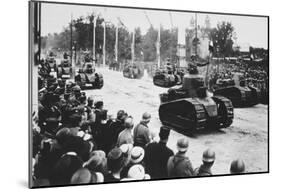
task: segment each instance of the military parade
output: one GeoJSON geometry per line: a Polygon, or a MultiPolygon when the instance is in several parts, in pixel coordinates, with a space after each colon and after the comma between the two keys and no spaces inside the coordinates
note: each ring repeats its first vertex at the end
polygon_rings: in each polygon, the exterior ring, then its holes
{"type": "MultiPolygon", "coordinates": [[[[252,172],[267,171],[267,145],[268,95],[269,91],[268,80],[268,49],[249,46],[246,51],[240,47],[235,34],[236,24],[227,21],[232,17],[226,14],[225,18],[211,24],[212,15],[189,12],[190,17],[184,17],[185,26],[177,25],[177,12],[163,13],[168,15],[173,28],[165,29],[161,16],[152,20],[154,10],[146,11],[139,10],[139,14],[143,16],[143,23],[149,24],[146,31],[134,22],[133,30],[129,28],[130,23],[126,18],[126,10],[121,8],[116,16],[105,16],[115,9],[108,7],[106,11],[98,8],[86,18],[76,14],[63,26],[64,30],[60,33],[35,35],[40,45],[33,70],[33,80],[35,87],[32,120],[32,156],[33,168],[32,177],[34,186],[58,186],[74,184],[104,183],[138,180],[153,180],[157,179],[198,177],[216,175],[239,174],[252,172]],[[112,23],[114,19],[118,20],[116,24],[112,23]],[[199,27],[199,16],[202,23],[199,27]]],[[[42,5],[41,9],[52,7],[42,5]]],[[[71,5],[65,5],[73,12],[71,5]]]]}

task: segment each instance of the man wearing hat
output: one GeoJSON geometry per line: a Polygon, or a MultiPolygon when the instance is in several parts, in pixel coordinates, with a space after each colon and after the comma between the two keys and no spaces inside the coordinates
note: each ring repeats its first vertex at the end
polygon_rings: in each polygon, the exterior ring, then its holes
{"type": "Polygon", "coordinates": [[[189,159],[186,155],[186,153],[188,149],[189,143],[187,138],[185,136],[184,138],[180,138],[177,142],[177,147],[178,151],[177,154],[169,158],[167,166],[168,172],[168,177],[170,178],[172,178],[177,177],[175,178],[182,177],[189,177],[194,175],[194,172],[193,167],[189,159]]]}
{"type": "Polygon", "coordinates": [[[151,116],[152,115],[147,112],[145,112],[142,117],[142,119],[140,123],[135,127],[133,132],[134,138],[134,146],[139,146],[144,148],[149,142],[150,144],[151,138],[150,131],[148,125],[149,121],[150,123],[151,116]]]}
{"type": "Polygon", "coordinates": [[[129,160],[128,162],[121,172],[121,176],[122,178],[126,178],[128,176],[128,172],[129,170],[132,166],[137,164],[144,165],[144,161],[142,160],[144,160],[145,152],[143,148],[138,146],[134,146],[136,147],[133,147],[131,151],[129,156],[129,160]]]}
{"type": "Polygon", "coordinates": [[[83,167],[87,168],[92,172],[100,172],[104,175],[106,175],[108,174],[107,165],[107,160],[105,152],[101,151],[102,150],[98,150],[90,153],[90,159],[83,164],[83,167]]]}
{"type": "Polygon", "coordinates": [[[212,174],[211,167],[213,166],[215,159],[215,152],[213,150],[209,149],[208,149],[203,152],[202,160],[203,164],[199,167],[194,170],[195,175],[198,176],[211,176],[212,174]]]}
{"type": "Polygon", "coordinates": [[[116,146],[117,140],[120,133],[125,129],[124,125],[124,121],[127,115],[127,113],[123,110],[119,110],[117,113],[116,119],[113,121],[109,122],[108,129],[108,131],[105,137],[107,141],[109,148],[116,146]]]}
{"type": "Polygon", "coordinates": [[[144,160],[146,167],[146,172],[150,175],[152,179],[166,178],[168,177],[167,168],[167,163],[169,158],[174,155],[173,151],[169,148],[166,145],[169,137],[170,131],[170,129],[166,127],[162,126],[159,133],[160,141],[157,143],[152,143],[148,144],[145,150],[145,155],[144,160]]]}
{"type": "Polygon", "coordinates": [[[71,178],[71,180],[70,184],[81,184],[96,183],[100,183],[104,181],[104,178],[102,174],[98,172],[91,172],[86,168],[81,168],[75,172],[71,178]]]}
{"type": "Polygon", "coordinates": [[[145,171],[144,167],[142,165],[138,164],[137,164],[135,165],[134,165],[129,169],[127,178],[133,180],[146,180],[151,178],[150,175],[146,174],[145,171]]]}
{"type": "Polygon", "coordinates": [[[125,119],[125,121],[124,125],[125,129],[121,132],[120,133],[117,140],[117,146],[121,146],[123,144],[133,144],[133,139],[132,130],[134,125],[133,120],[131,117],[129,117],[125,119]]]}
{"type": "Polygon", "coordinates": [[[121,178],[121,172],[127,161],[127,160],[120,148],[113,148],[108,154],[107,158],[107,162],[109,173],[108,175],[105,175],[105,182],[119,182],[121,178]]]}

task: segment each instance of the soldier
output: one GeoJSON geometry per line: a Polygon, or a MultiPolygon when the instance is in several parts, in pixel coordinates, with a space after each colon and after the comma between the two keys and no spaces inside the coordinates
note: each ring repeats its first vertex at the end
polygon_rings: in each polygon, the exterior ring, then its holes
{"type": "Polygon", "coordinates": [[[244,161],[240,159],[237,159],[231,162],[230,171],[231,174],[240,174],[245,172],[245,166],[244,161]]]}
{"type": "Polygon", "coordinates": [[[189,145],[188,139],[186,137],[184,138],[180,138],[177,142],[177,146],[178,150],[177,154],[169,158],[167,166],[168,173],[168,177],[170,178],[185,177],[190,177],[194,175],[194,171],[191,163],[189,159],[186,155],[189,145]]]}
{"type": "Polygon", "coordinates": [[[148,125],[149,121],[150,123],[151,116],[152,115],[147,112],[145,112],[142,117],[142,119],[140,123],[135,127],[133,132],[134,138],[134,146],[139,146],[144,148],[149,142],[150,144],[151,139],[150,132],[148,125]]]}
{"type": "Polygon", "coordinates": [[[215,159],[215,152],[213,150],[209,149],[208,149],[203,152],[202,160],[203,164],[199,167],[194,170],[196,176],[211,176],[212,174],[211,167],[213,166],[215,159]]]}
{"type": "Polygon", "coordinates": [[[152,143],[148,144],[145,150],[145,155],[144,160],[146,167],[146,172],[150,175],[152,179],[166,178],[168,177],[167,168],[167,163],[169,158],[174,155],[173,151],[165,145],[167,144],[170,132],[170,129],[166,127],[162,126],[159,133],[160,141],[157,143],[152,143]]]}

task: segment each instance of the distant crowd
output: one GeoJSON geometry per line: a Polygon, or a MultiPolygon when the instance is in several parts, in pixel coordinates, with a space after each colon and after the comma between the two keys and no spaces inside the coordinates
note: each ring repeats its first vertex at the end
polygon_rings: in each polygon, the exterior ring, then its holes
{"type": "Polygon", "coordinates": [[[209,71],[209,81],[210,85],[218,84],[220,80],[231,79],[233,79],[234,73],[238,73],[242,74],[240,80],[244,80],[248,83],[246,84],[256,87],[261,90],[269,92],[268,91],[268,66],[263,66],[247,63],[235,62],[237,63],[234,63],[220,64],[216,66],[212,66],[209,71]]]}

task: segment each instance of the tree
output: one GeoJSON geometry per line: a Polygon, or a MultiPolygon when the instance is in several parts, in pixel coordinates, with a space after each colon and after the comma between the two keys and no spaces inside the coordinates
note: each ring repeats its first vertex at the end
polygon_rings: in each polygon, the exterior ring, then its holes
{"type": "Polygon", "coordinates": [[[142,58],[141,51],[142,53],[142,38],[141,31],[140,27],[139,27],[135,29],[135,58],[139,60],[143,59],[142,58]]]}
{"type": "Polygon", "coordinates": [[[162,60],[167,58],[171,58],[171,59],[174,63],[176,60],[175,58],[177,50],[177,34],[175,29],[170,30],[168,29],[163,29],[161,32],[161,41],[160,52],[161,58],[162,60]]]}
{"type": "Polygon", "coordinates": [[[144,61],[155,61],[156,59],[156,43],[157,39],[158,31],[152,27],[150,27],[145,35],[144,34],[143,41],[143,51],[144,61]]]}
{"type": "Polygon", "coordinates": [[[118,59],[120,60],[131,59],[131,36],[127,29],[123,27],[119,27],[118,32],[118,59]]]}
{"type": "Polygon", "coordinates": [[[209,39],[210,38],[213,42],[213,46],[214,44],[215,50],[214,55],[217,56],[224,56],[222,57],[231,56],[233,53],[232,45],[233,46],[232,36],[234,29],[234,28],[230,22],[226,22],[224,21],[221,23],[217,24],[217,27],[211,30],[209,39]]]}

